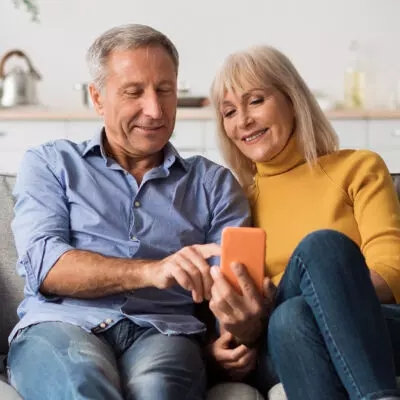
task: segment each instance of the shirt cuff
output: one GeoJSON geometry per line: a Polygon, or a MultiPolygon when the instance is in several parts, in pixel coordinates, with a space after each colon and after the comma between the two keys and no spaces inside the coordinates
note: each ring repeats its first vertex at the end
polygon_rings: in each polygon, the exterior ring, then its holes
{"type": "Polygon", "coordinates": [[[23,266],[26,272],[27,280],[27,285],[30,289],[32,295],[36,295],[39,291],[40,288],[48,273],[61,256],[68,251],[75,249],[72,246],[60,239],[52,237],[54,238],[44,238],[38,241],[32,246],[28,250],[20,260],[20,262],[23,266]]]}

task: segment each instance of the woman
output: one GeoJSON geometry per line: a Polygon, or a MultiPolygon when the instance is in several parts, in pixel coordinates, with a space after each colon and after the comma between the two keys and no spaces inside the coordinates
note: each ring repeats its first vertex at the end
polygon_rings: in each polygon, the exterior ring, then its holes
{"type": "MultiPolygon", "coordinates": [[[[249,347],[258,341],[261,347],[256,373],[261,374],[269,356],[289,399],[400,399],[394,374],[400,372],[400,307],[394,304],[400,301],[400,207],[390,175],[383,160],[371,151],[339,150],[336,134],[305,83],[289,59],[274,48],[261,46],[233,54],[227,59],[213,82],[210,98],[216,111],[220,143],[224,157],[249,195],[253,208],[254,223],[267,232],[266,274],[278,288],[273,300],[275,307],[262,331],[262,299],[247,291],[247,306],[237,313],[240,300],[217,270],[213,268],[214,285],[210,307],[223,328],[249,347]],[[246,332],[244,315],[251,315],[246,332]],[[250,330],[251,335],[243,339],[250,330]]],[[[219,357],[218,349],[212,349],[215,359],[229,370],[227,361],[219,357]]],[[[273,295],[271,289],[266,288],[267,295],[273,295]]],[[[245,274],[239,267],[239,276],[245,274]]]]}

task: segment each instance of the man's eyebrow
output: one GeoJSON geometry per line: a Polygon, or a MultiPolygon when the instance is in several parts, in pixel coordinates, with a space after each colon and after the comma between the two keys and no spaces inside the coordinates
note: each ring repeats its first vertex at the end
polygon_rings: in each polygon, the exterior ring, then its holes
{"type": "MultiPolygon", "coordinates": [[[[121,86],[121,89],[125,89],[129,87],[140,88],[141,88],[145,85],[142,82],[130,81],[131,82],[127,82],[121,86]]],[[[156,85],[159,86],[166,85],[175,86],[175,84],[173,81],[167,80],[163,80],[159,82],[158,81],[156,85]]]]}
{"type": "Polygon", "coordinates": [[[159,82],[156,84],[160,86],[163,85],[168,85],[175,86],[175,82],[170,80],[163,80],[159,82]]]}
{"type": "Polygon", "coordinates": [[[131,81],[133,82],[128,82],[122,85],[121,88],[121,89],[125,89],[129,87],[132,87],[139,88],[143,86],[144,85],[139,82],[137,82],[131,81]]]}

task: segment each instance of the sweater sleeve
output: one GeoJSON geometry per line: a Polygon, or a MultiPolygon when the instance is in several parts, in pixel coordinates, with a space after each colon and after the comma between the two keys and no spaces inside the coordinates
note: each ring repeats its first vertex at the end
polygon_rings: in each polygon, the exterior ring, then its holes
{"type": "Polygon", "coordinates": [[[349,181],[348,193],[352,201],[354,209],[354,215],[357,222],[361,238],[361,248],[369,268],[377,272],[385,281],[393,292],[396,302],[400,304],[400,208],[398,198],[389,172],[385,163],[378,154],[368,151],[358,151],[353,154],[355,158],[351,169],[353,177],[348,176],[349,181]]]}

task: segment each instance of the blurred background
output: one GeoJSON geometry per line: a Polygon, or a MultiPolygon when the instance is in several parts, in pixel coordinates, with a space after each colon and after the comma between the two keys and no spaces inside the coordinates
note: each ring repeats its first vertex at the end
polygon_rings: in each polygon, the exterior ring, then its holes
{"type": "MultiPolygon", "coordinates": [[[[231,52],[253,44],[266,43],[277,47],[290,57],[311,88],[326,101],[338,103],[345,101],[346,82],[345,71],[356,66],[361,73],[360,84],[361,105],[368,107],[400,107],[400,0],[245,0],[204,0],[200,1],[180,0],[112,0],[31,0],[32,4],[38,8],[37,22],[32,21],[32,14],[28,13],[23,0],[0,0],[0,57],[11,49],[19,49],[26,53],[43,79],[38,84],[38,95],[43,105],[73,108],[82,100],[74,85],[86,82],[89,78],[85,62],[85,53],[94,38],[107,29],[116,25],[133,22],[151,25],[165,33],[174,41],[180,53],[181,61],[180,77],[181,85],[190,88],[193,94],[206,96],[213,76],[222,59],[231,52]]],[[[8,68],[15,61],[9,60],[8,68]]]]}
{"type": "Polygon", "coordinates": [[[62,138],[78,142],[90,138],[94,132],[101,128],[102,121],[93,110],[87,96],[88,72],[85,60],[86,51],[96,37],[113,26],[129,23],[148,24],[168,35],[180,51],[179,94],[177,121],[171,141],[184,157],[200,154],[224,165],[217,143],[212,110],[206,106],[209,88],[214,74],[224,58],[231,52],[256,44],[270,44],[283,51],[293,62],[308,84],[338,134],[341,148],[367,148],[380,154],[393,174],[400,174],[400,0],[235,0],[140,0],[0,0],[0,172],[15,173],[26,149],[49,140],[62,138]]]}

